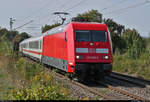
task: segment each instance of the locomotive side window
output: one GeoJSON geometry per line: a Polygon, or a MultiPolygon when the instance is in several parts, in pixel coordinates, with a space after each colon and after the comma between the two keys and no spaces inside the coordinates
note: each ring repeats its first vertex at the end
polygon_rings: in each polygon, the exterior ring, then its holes
{"type": "Polygon", "coordinates": [[[76,41],[80,41],[78,42],[83,41],[89,41],[102,42],[106,42],[107,41],[106,32],[104,31],[99,31],[93,30],[87,31],[89,30],[85,31],[87,30],[81,30],[79,31],[75,31],[76,35],[75,34],[76,38],[76,41]]]}
{"type": "Polygon", "coordinates": [[[106,42],[106,32],[104,31],[91,31],[91,33],[92,37],[91,35],[92,39],[90,40],[94,41],[98,42],[98,41],[102,42],[106,42]]]}
{"type": "Polygon", "coordinates": [[[76,41],[90,41],[90,31],[76,31],[76,41]]]}

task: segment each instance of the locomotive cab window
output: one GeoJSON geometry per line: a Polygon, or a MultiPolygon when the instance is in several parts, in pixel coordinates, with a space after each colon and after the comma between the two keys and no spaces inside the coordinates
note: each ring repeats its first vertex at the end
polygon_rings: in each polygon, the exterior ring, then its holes
{"type": "Polygon", "coordinates": [[[87,29],[87,31],[83,30],[77,30],[79,31],[75,31],[76,41],[80,42],[81,41],[87,41],[100,42],[106,42],[107,41],[106,32],[104,31],[100,31],[92,30],[88,31],[87,29]]]}
{"type": "Polygon", "coordinates": [[[106,42],[106,32],[104,31],[91,31],[91,39],[92,41],[101,42],[106,42]]]}
{"type": "Polygon", "coordinates": [[[76,31],[76,41],[90,41],[90,31],[76,31]]]}

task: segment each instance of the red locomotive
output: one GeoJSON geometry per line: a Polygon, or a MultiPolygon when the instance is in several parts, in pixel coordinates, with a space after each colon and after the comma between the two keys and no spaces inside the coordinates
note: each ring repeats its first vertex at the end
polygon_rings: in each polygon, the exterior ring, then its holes
{"type": "Polygon", "coordinates": [[[54,28],[46,32],[46,33],[39,37],[26,39],[20,43],[20,50],[23,54],[32,58],[40,61],[45,64],[52,66],[61,70],[62,71],[68,72],[72,74],[77,73],[78,73],[78,75],[84,79],[88,77],[86,76],[94,75],[94,77],[99,78],[110,73],[112,70],[112,46],[111,37],[107,27],[105,24],[95,23],[87,23],[75,22],[71,22],[71,23],[54,28]]]}

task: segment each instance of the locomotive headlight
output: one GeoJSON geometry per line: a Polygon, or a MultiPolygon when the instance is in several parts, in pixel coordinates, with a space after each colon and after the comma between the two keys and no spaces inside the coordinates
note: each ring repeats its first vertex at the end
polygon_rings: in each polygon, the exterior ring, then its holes
{"type": "Polygon", "coordinates": [[[80,56],[78,55],[77,54],[76,59],[80,59],[80,56]]]}
{"type": "Polygon", "coordinates": [[[106,55],[106,56],[101,57],[104,59],[107,60],[109,59],[109,56],[106,55]]]}

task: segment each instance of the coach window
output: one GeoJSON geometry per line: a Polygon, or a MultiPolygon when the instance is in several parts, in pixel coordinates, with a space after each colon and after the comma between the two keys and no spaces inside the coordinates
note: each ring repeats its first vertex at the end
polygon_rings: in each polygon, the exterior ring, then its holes
{"type": "Polygon", "coordinates": [[[35,49],[39,49],[39,41],[35,41],[35,49]]]}
{"type": "Polygon", "coordinates": [[[29,46],[33,49],[39,49],[39,41],[33,41],[32,43],[31,41],[31,46],[29,46]]]}
{"type": "Polygon", "coordinates": [[[32,42],[29,42],[29,48],[32,48],[32,42]]]}

